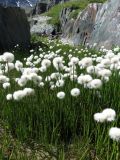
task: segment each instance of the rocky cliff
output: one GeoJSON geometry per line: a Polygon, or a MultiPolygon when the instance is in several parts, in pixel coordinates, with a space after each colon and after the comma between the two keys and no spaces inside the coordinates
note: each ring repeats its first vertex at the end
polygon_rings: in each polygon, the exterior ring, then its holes
{"type": "Polygon", "coordinates": [[[107,48],[111,48],[113,44],[114,45],[119,45],[120,47],[120,0],[109,0],[107,3],[103,4],[102,8],[99,10],[96,16],[94,29],[89,40],[90,45],[91,44],[96,43],[99,45],[97,46],[102,46],[102,45],[106,47],[107,48]]]}
{"type": "Polygon", "coordinates": [[[28,46],[30,42],[30,30],[29,23],[28,23],[26,15],[24,10],[22,10],[19,8],[13,7],[9,7],[5,8],[1,6],[0,7],[0,48],[1,50],[5,50],[9,49],[13,47],[17,44],[25,48],[28,47],[28,46]]]}
{"type": "Polygon", "coordinates": [[[33,15],[37,15],[43,13],[47,11],[55,5],[59,3],[63,3],[67,1],[70,1],[68,0],[38,0],[36,3],[35,7],[33,9],[31,14],[33,15]]]}
{"type": "Polygon", "coordinates": [[[94,45],[92,44],[97,43],[98,48],[99,47],[102,45],[106,47],[106,48],[110,48],[114,45],[120,45],[120,0],[110,0],[103,4],[93,3],[95,4],[89,4],[87,8],[81,12],[79,14],[77,18],[76,19],[72,19],[70,18],[70,14],[72,11],[72,9],[68,8],[64,9],[60,14],[60,18],[62,31],[62,39],[65,39],[72,43],[74,45],[85,44],[85,45],[89,43],[90,45],[94,45]]]}
{"type": "Polygon", "coordinates": [[[47,1],[43,1],[45,2],[38,1],[33,9],[31,14],[33,15],[31,16],[36,15],[43,13],[47,11],[47,5],[48,5],[47,1]]]}

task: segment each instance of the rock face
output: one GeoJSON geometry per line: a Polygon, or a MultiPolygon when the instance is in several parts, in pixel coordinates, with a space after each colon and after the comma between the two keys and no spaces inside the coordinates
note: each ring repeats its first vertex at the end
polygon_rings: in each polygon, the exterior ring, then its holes
{"type": "Polygon", "coordinates": [[[101,4],[93,3],[95,4],[89,4],[87,8],[81,12],[79,14],[77,18],[78,19],[70,19],[70,14],[73,10],[71,8],[63,10],[60,15],[60,19],[63,30],[62,29],[63,35],[62,33],[62,38],[69,39],[75,45],[83,44],[87,43],[88,40],[91,34],[94,29],[96,15],[98,11],[101,7],[101,4]]]}
{"type": "Polygon", "coordinates": [[[101,6],[101,4],[96,4],[96,3],[94,4],[90,4],[83,12],[79,14],[73,26],[73,39],[74,43],[78,45],[79,43],[84,45],[89,42],[88,41],[88,40],[91,34],[94,29],[96,15],[101,6]]]}
{"type": "Polygon", "coordinates": [[[44,3],[40,2],[37,2],[32,12],[32,16],[35,15],[36,15],[46,12],[47,8],[47,3],[43,2],[44,3]]]}
{"type": "Polygon", "coordinates": [[[43,13],[47,11],[52,7],[57,4],[61,2],[62,3],[67,2],[65,1],[70,1],[68,0],[36,0],[38,1],[34,0],[36,1],[36,4],[31,13],[33,15],[31,16],[36,15],[43,13]]]}
{"type": "Polygon", "coordinates": [[[106,47],[107,48],[111,48],[113,44],[114,45],[119,45],[120,47],[120,0],[109,0],[108,2],[104,4],[100,10],[98,12],[96,18],[95,24],[95,28],[91,35],[90,41],[89,39],[90,44],[96,43],[99,45],[97,46],[102,46],[102,45],[106,47]]]}
{"type": "Polygon", "coordinates": [[[23,47],[25,48],[29,46],[30,42],[30,30],[29,23],[28,23],[26,15],[24,10],[22,10],[19,8],[11,7],[5,8],[1,6],[0,7],[0,50],[5,50],[13,48],[16,44],[18,44],[23,47]]]}
{"type": "MultiPolygon", "coordinates": [[[[72,10],[72,8],[64,8],[64,9],[63,8],[60,14],[61,29],[64,34],[66,33],[66,29],[67,29],[67,27],[69,27],[69,25],[68,25],[70,22],[71,21],[70,15],[73,10],[72,10]],[[67,24],[68,23],[68,24],[67,24]]],[[[71,24],[70,26],[72,26],[71,24]]]]}
{"type": "Polygon", "coordinates": [[[114,45],[120,45],[120,0],[110,0],[103,4],[104,5],[95,3],[93,4],[89,4],[87,8],[78,15],[77,19],[74,20],[69,18],[70,9],[67,9],[61,12],[60,17],[61,24],[63,29],[62,30],[62,38],[72,42],[73,45],[85,44],[85,45],[89,43],[89,44],[93,45],[95,43],[99,44],[97,46],[97,47],[104,46],[107,48],[111,48],[114,45]]]}

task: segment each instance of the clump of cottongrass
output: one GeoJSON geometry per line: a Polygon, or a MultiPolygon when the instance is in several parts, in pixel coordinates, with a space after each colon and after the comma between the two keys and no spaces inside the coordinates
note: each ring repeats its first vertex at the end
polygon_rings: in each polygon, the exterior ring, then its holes
{"type": "Polygon", "coordinates": [[[55,57],[53,60],[53,65],[55,68],[55,69],[59,71],[59,70],[63,70],[64,67],[63,62],[63,57],[55,57]]]}
{"type": "Polygon", "coordinates": [[[17,71],[20,71],[23,67],[23,63],[17,60],[15,63],[15,67],[17,71]]]}
{"type": "Polygon", "coordinates": [[[94,116],[94,120],[101,123],[105,122],[105,120],[106,120],[104,115],[101,113],[95,113],[94,116]]]}
{"type": "Polygon", "coordinates": [[[34,89],[30,88],[24,88],[26,89],[15,91],[13,94],[13,99],[17,101],[21,100],[22,99],[27,96],[34,95],[34,89]]]}
{"type": "Polygon", "coordinates": [[[92,65],[93,62],[91,57],[87,57],[83,58],[80,62],[79,60],[79,66],[82,66],[84,68],[92,65]]]}
{"type": "Polygon", "coordinates": [[[110,122],[115,120],[116,114],[116,113],[113,109],[109,108],[104,109],[102,112],[98,113],[95,113],[94,116],[94,120],[98,122],[102,122],[101,123],[106,121],[110,122]]]}
{"type": "Polygon", "coordinates": [[[45,84],[43,83],[45,82],[41,82],[38,84],[38,88],[39,87],[43,88],[45,84]]]}
{"type": "Polygon", "coordinates": [[[65,97],[65,93],[62,91],[57,93],[57,98],[60,99],[64,99],[65,97]]]}
{"type": "Polygon", "coordinates": [[[75,74],[71,74],[70,77],[71,82],[72,81],[76,81],[77,79],[77,75],[75,74]]]}
{"type": "Polygon", "coordinates": [[[76,64],[80,61],[79,60],[77,57],[72,57],[70,60],[71,64],[75,65],[76,64]]]}
{"type": "Polygon", "coordinates": [[[13,70],[15,67],[13,63],[7,63],[5,66],[5,72],[7,73],[9,71],[13,70]]]}
{"type": "Polygon", "coordinates": [[[31,48],[30,53],[33,53],[35,51],[32,49],[31,48]]]}
{"type": "Polygon", "coordinates": [[[98,70],[98,75],[102,77],[107,77],[111,76],[112,72],[108,69],[103,69],[99,71],[98,70]]]}
{"type": "Polygon", "coordinates": [[[41,65],[46,67],[46,68],[50,67],[51,63],[51,61],[47,59],[43,59],[41,63],[41,65]]]}
{"type": "Polygon", "coordinates": [[[4,75],[0,75],[0,83],[4,83],[9,82],[9,78],[8,77],[4,75]]]}
{"type": "Polygon", "coordinates": [[[28,78],[29,78],[29,80],[33,82],[33,83],[37,85],[42,81],[42,77],[37,75],[37,73],[31,73],[28,78]]]}
{"type": "Polygon", "coordinates": [[[73,88],[71,91],[71,95],[74,97],[76,97],[80,95],[80,90],[77,88],[73,88]]]}
{"type": "Polygon", "coordinates": [[[84,84],[88,83],[92,81],[92,77],[89,75],[80,75],[77,80],[79,84],[84,84]]]}
{"type": "Polygon", "coordinates": [[[14,61],[14,55],[13,54],[9,52],[5,52],[3,55],[3,60],[6,62],[10,62],[10,63],[14,61]]]}
{"type": "Polygon", "coordinates": [[[94,79],[88,83],[87,86],[88,88],[95,89],[99,89],[102,85],[102,81],[99,79],[94,79]]]}
{"type": "Polygon", "coordinates": [[[25,76],[22,76],[19,80],[18,78],[17,84],[18,82],[18,85],[22,87],[26,85],[28,80],[29,79],[25,76]]]}
{"type": "Polygon", "coordinates": [[[6,89],[10,87],[10,83],[8,82],[4,83],[3,84],[3,88],[6,89]]]}
{"type": "Polygon", "coordinates": [[[109,67],[111,63],[110,59],[106,58],[104,59],[102,59],[101,64],[103,64],[106,68],[108,66],[109,67]]]}
{"type": "Polygon", "coordinates": [[[120,141],[120,128],[114,127],[113,127],[109,130],[109,134],[110,138],[114,140],[115,141],[120,141]]]}
{"type": "Polygon", "coordinates": [[[56,84],[57,87],[63,87],[64,85],[64,81],[65,80],[61,79],[57,81],[56,84]]]}
{"type": "Polygon", "coordinates": [[[105,116],[106,120],[110,122],[110,121],[114,121],[116,116],[116,112],[112,109],[111,108],[107,108],[103,110],[102,114],[105,116]]]}
{"type": "Polygon", "coordinates": [[[40,72],[42,72],[43,73],[47,71],[47,67],[44,65],[43,65],[39,68],[40,72]]]}
{"type": "Polygon", "coordinates": [[[92,66],[87,67],[86,69],[87,73],[92,74],[96,72],[96,67],[92,65],[92,66]]]}
{"type": "Polygon", "coordinates": [[[35,92],[34,89],[30,88],[25,88],[23,91],[26,97],[27,96],[34,95],[35,92]]]}
{"type": "Polygon", "coordinates": [[[22,100],[20,99],[24,99],[22,98],[25,97],[25,92],[24,94],[23,90],[18,90],[20,91],[15,91],[13,94],[13,99],[17,101],[22,100]]]}
{"type": "Polygon", "coordinates": [[[12,94],[8,94],[6,97],[7,100],[12,100],[12,94]]]}

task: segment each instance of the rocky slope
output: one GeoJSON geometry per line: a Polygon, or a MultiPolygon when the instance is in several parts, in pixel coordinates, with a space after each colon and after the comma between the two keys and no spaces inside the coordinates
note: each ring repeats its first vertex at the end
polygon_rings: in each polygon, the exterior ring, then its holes
{"type": "Polygon", "coordinates": [[[25,14],[24,10],[23,10],[19,8],[13,7],[9,7],[5,8],[1,6],[0,7],[0,39],[0,49],[2,50],[6,49],[5,50],[9,49],[13,47],[17,44],[18,44],[25,48],[28,47],[28,46],[30,42],[30,29],[29,24],[27,20],[26,14],[25,14]]]}
{"type": "Polygon", "coordinates": [[[102,5],[103,4],[98,4],[96,3],[88,5],[88,7],[80,13],[79,14],[77,18],[78,19],[72,19],[70,18],[70,14],[72,11],[72,9],[70,8],[63,9],[60,15],[61,26],[62,30],[62,39],[72,43],[74,45],[85,44],[85,45],[89,43],[91,45],[95,44],[96,42],[98,47],[102,45],[103,45],[107,48],[111,48],[114,45],[120,45],[120,0],[110,0],[108,1],[102,5]]]}
{"type": "Polygon", "coordinates": [[[45,12],[47,11],[53,6],[61,2],[65,3],[64,2],[69,0],[50,0],[52,1],[46,0],[38,0],[33,10],[31,11],[29,19],[30,24],[31,28],[31,32],[32,34],[36,34],[40,35],[43,34],[48,35],[55,34],[56,32],[56,30],[57,26],[56,28],[53,24],[49,24],[48,21],[52,18],[49,16],[44,15],[46,16],[40,15],[40,14],[45,12]]]}
{"type": "Polygon", "coordinates": [[[59,3],[62,2],[64,3],[65,2],[70,0],[37,0],[36,4],[32,12],[32,15],[40,14],[45,12],[49,10],[50,8],[59,3]]]}

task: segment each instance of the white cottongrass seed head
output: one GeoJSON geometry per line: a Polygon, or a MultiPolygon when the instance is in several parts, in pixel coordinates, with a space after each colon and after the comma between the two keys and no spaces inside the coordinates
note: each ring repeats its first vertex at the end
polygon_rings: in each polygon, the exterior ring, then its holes
{"type": "Polygon", "coordinates": [[[65,93],[62,91],[57,93],[57,98],[60,99],[64,99],[65,97],[65,93]]]}
{"type": "Polygon", "coordinates": [[[110,138],[114,140],[115,141],[120,141],[120,128],[114,127],[113,127],[109,130],[109,134],[110,138]]]}
{"type": "Polygon", "coordinates": [[[101,123],[105,122],[105,120],[106,120],[104,115],[101,113],[95,113],[94,116],[94,120],[101,123]]]}
{"type": "Polygon", "coordinates": [[[76,88],[73,88],[71,91],[71,95],[74,97],[76,97],[80,95],[80,89],[76,88]]]}

